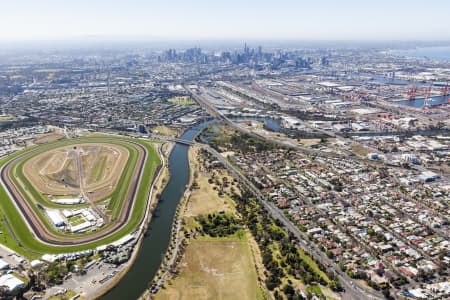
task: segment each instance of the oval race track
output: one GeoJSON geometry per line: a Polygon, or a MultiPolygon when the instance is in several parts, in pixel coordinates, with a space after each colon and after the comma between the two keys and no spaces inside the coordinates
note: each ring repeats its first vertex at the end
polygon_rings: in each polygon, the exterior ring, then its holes
{"type": "MultiPolygon", "coordinates": [[[[147,149],[138,143],[120,138],[120,142],[126,143],[132,146],[138,150],[139,156],[128,188],[126,194],[119,217],[113,224],[102,230],[90,235],[73,237],[69,235],[57,235],[49,231],[40,218],[33,209],[30,203],[26,200],[12,181],[10,177],[10,169],[15,163],[27,156],[38,151],[39,149],[26,152],[7,162],[3,167],[0,174],[2,182],[28,226],[34,235],[40,242],[51,245],[56,246],[81,245],[100,240],[104,238],[108,237],[122,229],[128,222],[132,216],[133,207],[136,200],[136,194],[141,182],[142,175],[144,167],[147,161],[148,155],[147,149]]],[[[100,142],[117,141],[118,139],[100,138],[100,142]]]]}

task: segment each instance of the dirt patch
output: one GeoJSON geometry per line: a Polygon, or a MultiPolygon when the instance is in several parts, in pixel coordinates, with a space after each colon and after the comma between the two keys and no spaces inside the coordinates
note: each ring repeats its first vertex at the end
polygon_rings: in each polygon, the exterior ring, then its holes
{"type": "Polygon", "coordinates": [[[25,163],[23,169],[25,175],[28,179],[40,193],[55,196],[79,195],[81,191],[80,188],[81,180],[85,190],[89,195],[90,200],[95,201],[104,197],[110,193],[115,187],[125,167],[129,154],[127,149],[122,146],[106,144],[81,144],[75,145],[67,146],[47,151],[32,158],[25,163]]]}
{"type": "Polygon", "coordinates": [[[53,142],[64,138],[65,137],[63,134],[55,133],[51,133],[53,134],[42,135],[37,137],[34,141],[35,144],[42,144],[50,142],[53,142]]]}
{"type": "Polygon", "coordinates": [[[370,153],[373,152],[372,150],[368,148],[363,146],[356,143],[353,143],[351,146],[352,152],[360,156],[366,156],[370,153]]]}

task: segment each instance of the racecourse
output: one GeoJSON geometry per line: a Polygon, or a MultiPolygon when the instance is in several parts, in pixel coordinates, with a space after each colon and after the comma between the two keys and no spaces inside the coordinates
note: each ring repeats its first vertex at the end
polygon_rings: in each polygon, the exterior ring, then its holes
{"type": "Polygon", "coordinates": [[[29,148],[16,153],[0,161],[0,172],[2,184],[0,188],[0,211],[2,215],[0,225],[3,232],[3,239],[0,237],[0,243],[28,257],[45,253],[56,253],[76,251],[95,248],[96,246],[108,244],[137,229],[144,217],[146,204],[154,175],[160,164],[160,159],[153,145],[149,142],[142,140],[108,136],[98,137],[88,137],[59,141],[29,148]],[[118,145],[128,150],[127,161],[112,192],[99,201],[108,200],[107,205],[108,213],[111,218],[110,222],[95,232],[80,234],[68,234],[57,230],[48,220],[39,206],[52,207],[58,207],[37,191],[23,173],[23,165],[31,158],[48,151],[66,146],[72,146],[77,144],[101,145],[118,145]]]}
{"type": "Polygon", "coordinates": [[[35,155],[23,164],[23,173],[25,177],[40,194],[47,195],[58,195],[67,197],[69,195],[76,197],[82,193],[82,189],[89,191],[89,200],[96,201],[101,199],[108,195],[115,186],[120,176],[127,161],[130,150],[117,144],[90,143],[88,144],[77,144],[76,149],[73,145],[69,145],[51,150],[35,155]],[[82,168],[79,174],[78,167],[82,168]]]}

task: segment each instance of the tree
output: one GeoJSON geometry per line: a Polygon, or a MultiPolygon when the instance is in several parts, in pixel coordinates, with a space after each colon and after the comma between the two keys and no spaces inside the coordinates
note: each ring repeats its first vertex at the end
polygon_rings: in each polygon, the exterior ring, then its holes
{"type": "Polygon", "coordinates": [[[329,283],[329,287],[334,291],[341,291],[342,289],[342,287],[339,281],[335,280],[333,280],[329,283]]]}
{"type": "Polygon", "coordinates": [[[294,295],[295,293],[295,289],[291,286],[293,285],[288,284],[287,283],[283,289],[284,294],[289,295],[294,295]]]}
{"type": "Polygon", "coordinates": [[[382,292],[383,296],[387,299],[393,299],[393,297],[391,296],[389,288],[386,288],[382,290],[382,292]]]}

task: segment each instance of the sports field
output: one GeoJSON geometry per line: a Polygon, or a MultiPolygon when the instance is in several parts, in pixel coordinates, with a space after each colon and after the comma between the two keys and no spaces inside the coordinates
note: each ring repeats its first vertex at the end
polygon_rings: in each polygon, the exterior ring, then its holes
{"type": "Polygon", "coordinates": [[[84,223],[86,221],[84,217],[80,215],[78,215],[76,216],[70,217],[69,219],[70,225],[74,226],[84,223]]]}
{"type": "Polygon", "coordinates": [[[184,106],[194,105],[196,103],[192,100],[191,100],[189,96],[179,96],[175,97],[168,99],[168,102],[172,103],[177,105],[184,106]]]}
{"type": "MultiPolygon", "coordinates": [[[[0,187],[0,215],[0,229],[3,233],[0,237],[0,243],[28,257],[35,257],[45,253],[59,253],[89,249],[114,241],[137,228],[143,218],[153,177],[160,164],[160,160],[153,144],[147,141],[122,137],[97,136],[65,140],[45,144],[18,152],[0,161],[2,185],[0,187]],[[68,208],[49,201],[49,195],[42,192],[52,188],[52,196],[61,196],[65,193],[53,193],[65,186],[65,181],[70,181],[72,186],[67,185],[67,195],[83,194],[90,200],[83,204],[75,207],[89,207],[101,210],[94,201],[98,200],[104,206],[103,213],[109,217],[109,223],[95,232],[79,234],[68,234],[56,230],[42,211],[42,207],[57,209],[68,208]],[[95,189],[107,186],[109,191],[95,195],[95,189]],[[43,177],[50,186],[42,184],[43,177]]],[[[68,223],[77,224],[81,221],[76,218],[68,223]]]]}

